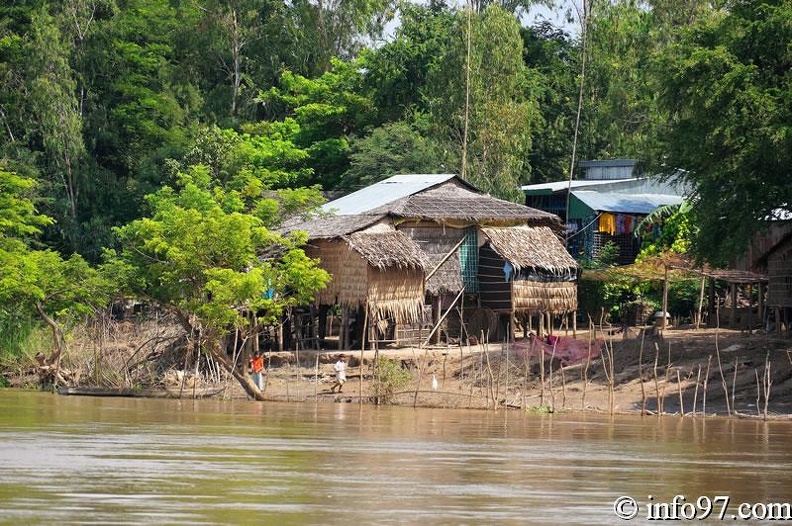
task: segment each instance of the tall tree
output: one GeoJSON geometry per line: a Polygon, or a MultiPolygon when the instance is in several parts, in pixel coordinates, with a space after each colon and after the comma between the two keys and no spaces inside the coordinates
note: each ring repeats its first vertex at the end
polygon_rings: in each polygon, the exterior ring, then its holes
{"type": "Polygon", "coordinates": [[[662,118],[656,104],[656,86],[650,75],[649,60],[657,46],[654,40],[656,26],[651,12],[631,1],[611,2],[593,2],[588,31],[588,63],[584,89],[580,150],[582,158],[647,157],[647,150],[654,150],[656,134],[654,127],[662,118]]]}
{"type": "Polygon", "coordinates": [[[504,198],[520,199],[519,185],[531,168],[526,161],[531,144],[532,131],[541,119],[537,106],[536,76],[526,68],[522,58],[522,42],[518,24],[514,17],[497,7],[490,7],[480,15],[461,11],[456,17],[456,28],[445,53],[430,74],[427,91],[431,113],[436,122],[438,133],[452,144],[462,161],[464,176],[481,189],[504,198]],[[470,168],[463,168],[466,161],[470,168]]]}
{"type": "Polygon", "coordinates": [[[56,194],[63,197],[64,215],[72,219],[77,218],[79,197],[82,185],[79,179],[79,165],[84,161],[85,153],[82,131],[83,122],[80,113],[80,102],[76,96],[76,83],[69,61],[72,53],[71,44],[62,34],[55,18],[44,10],[40,10],[34,16],[31,23],[31,38],[28,57],[29,99],[30,111],[35,121],[29,132],[31,142],[39,142],[47,159],[46,171],[59,186],[61,191],[56,194]]]}
{"type": "Polygon", "coordinates": [[[362,136],[369,127],[379,123],[378,109],[373,103],[365,84],[366,67],[364,61],[353,60],[349,61],[334,60],[332,70],[312,79],[286,71],[282,74],[279,85],[261,93],[258,99],[272,119],[291,118],[300,126],[293,139],[297,146],[306,149],[309,155],[308,165],[313,171],[313,179],[306,184],[320,184],[326,189],[332,189],[338,186],[341,174],[347,169],[349,161],[349,136],[362,136]]]}
{"type": "Polygon", "coordinates": [[[206,167],[194,166],[179,174],[177,186],[166,187],[147,197],[152,214],[117,229],[124,248],[114,259],[115,263],[128,270],[135,292],[158,301],[173,311],[189,334],[196,335],[195,346],[210,355],[230,374],[237,379],[250,396],[261,401],[264,396],[245,371],[245,364],[233,361],[222,344],[227,333],[236,327],[254,335],[258,327],[249,313],[258,313],[261,323],[275,323],[287,308],[309,302],[313,294],[327,282],[328,275],[299,248],[307,239],[299,236],[285,238],[268,230],[260,219],[245,211],[244,200],[237,191],[225,189],[213,178],[206,167]]]}
{"type": "Polygon", "coordinates": [[[790,213],[792,209],[792,186],[789,181],[789,168],[792,164],[792,49],[792,1],[788,0],[730,2],[728,10],[720,10],[698,20],[669,51],[658,58],[658,68],[667,74],[660,99],[671,116],[664,134],[666,156],[663,160],[667,167],[685,170],[686,177],[695,187],[695,205],[700,229],[695,241],[696,252],[701,257],[717,263],[728,261],[730,255],[741,253],[748,247],[754,233],[767,227],[768,219],[790,213]]]}
{"type": "Polygon", "coordinates": [[[439,66],[455,28],[454,13],[442,5],[431,4],[427,6],[404,3],[400,8],[400,24],[392,41],[372,50],[364,50],[363,55],[366,72],[364,82],[372,94],[372,99],[384,121],[395,121],[408,118],[411,113],[426,113],[428,109],[424,96],[430,71],[439,66]]]}
{"type": "Polygon", "coordinates": [[[452,164],[456,160],[448,159],[442,145],[420,129],[418,124],[398,121],[375,128],[368,136],[352,141],[350,152],[350,168],[344,173],[341,183],[345,189],[355,190],[377,182],[395,174],[406,173],[429,173],[452,172],[456,167],[452,164]]]}
{"type": "Polygon", "coordinates": [[[51,223],[52,219],[38,213],[33,203],[31,192],[35,184],[32,180],[0,168],[0,306],[9,308],[0,308],[0,318],[23,312],[37,315],[50,327],[53,337],[53,352],[40,361],[40,365],[56,383],[65,383],[59,372],[60,359],[67,348],[66,331],[69,324],[77,322],[81,316],[90,313],[109,298],[110,283],[77,254],[65,259],[53,250],[34,250],[29,247],[34,235],[40,234],[42,227],[51,223]]]}
{"type": "Polygon", "coordinates": [[[569,168],[576,113],[580,53],[579,47],[568,34],[547,22],[523,29],[524,57],[527,66],[539,73],[538,88],[539,107],[543,118],[534,132],[529,158],[531,165],[530,178],[522,181],[528,183],[537,183],[558,181],[567,178],[569,168]]]}
{"type": "Polygon", "coordinates": [[[365,40],[373,41],[380,37],[386,23],[392,19],[395,12],[395,0],[295,0],[290,3],[293,7],[294,29],[299,32],[306,48],[311,50],[314,56],[315,71],[310,72],[312,76],[330,69],[334,57],[348,59],[354,56],[365,40]]]}

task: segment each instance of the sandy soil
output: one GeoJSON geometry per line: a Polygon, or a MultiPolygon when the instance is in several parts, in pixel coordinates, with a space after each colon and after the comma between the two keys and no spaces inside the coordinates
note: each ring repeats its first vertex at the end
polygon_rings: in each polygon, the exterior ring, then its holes
{"type": "Polygon", "coordinates": [[[376,402],[376,388],[386,392],[385,402],[419,406],[484,408],[507,407],[535,411],[566,411],[637,412],[763,416],[776,417],[792,416],[792,340],[764,334],[716,329],[667,329],[662,336],[630,327],[626,332],[607,336],[603,355],[589,364],[561,367],[557,360],[546,360],[542,366],[538,359],[517,355],[499,345],[443,346],[421,349],[380,349],[379,357],[398,360],[402,369],[410,372],[411,380],[387,393],[387,378],[378,383],[374,378],[374,351],[364,351],[361,382],[360,351],[343,351],[350,359],[348,371],[349,381],[340,395],[329,391],[333,381],[332,364],[342,351],[310,351],[271,354],[266,395],[271,400],[313,400],[343,402],[376,402]],[[438,380],[438,390],[431,388],[433,376],[438,380]]]}

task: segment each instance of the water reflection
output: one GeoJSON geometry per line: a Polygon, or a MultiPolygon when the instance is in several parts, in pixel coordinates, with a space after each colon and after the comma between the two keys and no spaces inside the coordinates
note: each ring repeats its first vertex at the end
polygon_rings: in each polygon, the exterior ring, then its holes
{"type": "Polygon", "coordinates": [[[612,500],[623,494],[645,502],[649,494],[660,502],[676,495],[730,495],[734,502],[767,502],[788,500],[787,484],[792,448],[790,423],[716,419],[612,417],[597,415],[528,415],[516,412],[383,408],[345,404],[312,405],[69,397],[0,390],[0,521],[11,523],[61,522],[66,524],[119,523],[219,524],[240,523],[317,524],[360,523],[504,524],[614,523],[612,500]]]}

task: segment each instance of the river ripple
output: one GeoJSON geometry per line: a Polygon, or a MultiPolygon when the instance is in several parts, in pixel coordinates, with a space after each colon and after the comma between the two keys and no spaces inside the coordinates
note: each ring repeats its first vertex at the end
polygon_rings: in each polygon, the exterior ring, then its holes
{"type": "Polygon", "coordinates": [[[361,406],[353,404],[301,404],[72,397],[0,389],[0,521],[4,524],[541,524],[616,524],[613,501],[622,494],[634,497],[641,507],[637,523],[645,522],[646,502],[666,502],[681,493],[694,502],[697,496],[729,495],[732,503],[792,501],[789,485],[792,462],[792,423],[693,418],[586,415],[534,415],[511,411],[480,411],[361,406]]]}

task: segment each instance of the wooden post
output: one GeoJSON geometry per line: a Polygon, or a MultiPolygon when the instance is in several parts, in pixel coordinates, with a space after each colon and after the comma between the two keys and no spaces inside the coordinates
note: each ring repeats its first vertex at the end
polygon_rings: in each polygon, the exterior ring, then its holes
{"type": "Polygon", "coordinates": [[[359,404],[363,403],[362,391],[363,383],[363,365],[365,344],[366,340],[365,335],[368,328],[368,314],[367,301],[364,305],[363,312],[364,319],[363,324],[363,335],[361,338],[361,344],[359,364],[359,404]]]}
{"type": "Polygon", "coordinates": [[[668,266],[665,264],[663,288],[662,307],[660,326],[660,335],[662,336],[667,324],[668,308],[668,295],[669,275],[668,266]]]}
{"type": "Polygon", "coordinates": [[[577,315],[576,311],[572,311],[573,329],[573,338],[577,339],[577,315]]]}
{"type": "Polygon", "coordinates": [[[716,319],[717,315],[717,309],[715,293],[715,287],[714,278],[710,277],[708,287],[708,327],[719,327],[719,320],[716,319]]]}
{"type": "Polygon", "coordinates": [[[733,329],[736,327],[737,309],[737,283],[731,283],[730,288],[731,308],[729,320],[729,328],[733,329]]]}
{"type": "Polygon", "coordinates": [[[348,312],[346,307],[342,307],[341,312],[341,324],[339,328],[339,332],[338,347],[339,350],[345,349],[347,341],[348,335],[348,312]]]}
{"type": "Polygon", "coordinates": [[[782,333],[781,324],[782,326],[781,317],[781,312],[780,308],[776,306],[774,311],[775,313],[774,318],[775,316],[776,337],[780,337],[782,333]]]}
{"type": "Polygon", "coordinates": [[[758,311],[757,315],[760,322],[761,329],[764,330],[765,326],[764,319],[764,289],[763,284],[762,281],[758,282],[758,311]]]}
{"type": "MultiPolygon", "coordinates": [[[[436,328],[439,324],[440,317],[440,313],[442,306],[441,296],[437,295],[432,297],[432,325],[436,328]]],[[[439,331],[433,330],[432,335],[427,343],[432,344],[438,344],[440,335],[439,331]]]]}
{"type": "Polygon", "coordinates": [[[321,347],[321,342],[326,338],[327,332],[327,319],[328,315],[329,307],[328,305],[320,305],[318,311],[318,329],[317,336],[319,345],[317,346],[321,347]]]}
{"type": "MultiPolygon", "coordinates": [[[[697,316],[695,323],[695,330],[700,328],[703,306],[703,302],[705,283],[706,278],[702,275],[699,300],[697,316]]],[[[695,407],[694,412],[695,414],[695,407]]]]}

